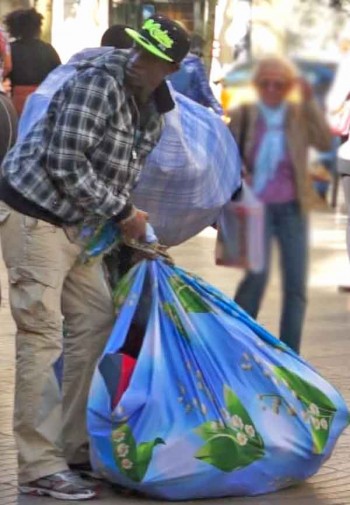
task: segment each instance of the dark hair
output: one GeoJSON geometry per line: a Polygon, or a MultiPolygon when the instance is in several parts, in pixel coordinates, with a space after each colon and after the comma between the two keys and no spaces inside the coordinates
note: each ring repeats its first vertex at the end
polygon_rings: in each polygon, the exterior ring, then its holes
{"type": "Polygon", "coordinates": [[[133,45],[133,40],[129,37],[125,31],[126,25],[115,24],[108,28],[103,35],[101,41],[101,46],[111,46],[120,49],[130,49],[133,45]]]}
{"type": "Polygon", "coordinates": [[[194,33],[191,37],[191,39],[190,52],[197,55],[197,56],[202,57],[203,55],[203,47],[205,42],[201,35],[194,33]]]}
{"type": "Polygon", "coordinates": [[[43,20],[43,16],[39,13],[33,8],[29,9],[19,9],[12,12],[5,16],[4,21],[8,31],[11,37],[18,39],[29,39],[34,38],[40,35],[41,28],[43,20]]]}

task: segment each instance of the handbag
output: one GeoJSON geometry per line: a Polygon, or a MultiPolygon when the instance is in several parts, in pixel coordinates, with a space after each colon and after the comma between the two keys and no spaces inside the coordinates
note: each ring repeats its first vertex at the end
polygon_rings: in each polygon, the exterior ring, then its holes
{"type": "Polygon", "coordinates": [[[265,259],[264,234],[265,236],[264,221],[264,206],[254,194],[250,187],[244,184],[240,199],[239,201],[231,201],[224,206],[217,222],[217,236],[215,250],[215,259],[216,265],[243,268],[255,272],[261,272],[264,267],[265,259]]]}
{"type": "Polygon", "coordinates": [[[329,112],[327,116],[328,122],[332,132],[334,135],[343,136],[348,136],[350,131],[350,100],[347,100],[343,105],[338,111],[334,113],[329,112]]]}

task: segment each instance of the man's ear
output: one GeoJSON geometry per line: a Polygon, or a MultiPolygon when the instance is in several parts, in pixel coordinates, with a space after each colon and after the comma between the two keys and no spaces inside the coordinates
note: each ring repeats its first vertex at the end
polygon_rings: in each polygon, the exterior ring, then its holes
{"type": "Polygon", "coordinates": [[[176,72],[180,69],[180,63],[172,62],[173,63],[169,63],[169,68],[168,75],[172,74],[176,72]]]}

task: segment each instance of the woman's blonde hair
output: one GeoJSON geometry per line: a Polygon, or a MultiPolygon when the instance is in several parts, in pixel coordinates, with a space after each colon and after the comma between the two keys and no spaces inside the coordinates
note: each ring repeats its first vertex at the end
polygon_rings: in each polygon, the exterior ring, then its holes
{"type": "Polygon", "coordinates": [[[270,55],[272,56],[265,56],[258,61],[256,63],[255,67],[253,71],[253,81],[257,82],[260,76],[265,72],[271,70],[280,72],[290,84],[297,78],[299,74],[297,68],[289,59],[278,56],[270,55]]]}

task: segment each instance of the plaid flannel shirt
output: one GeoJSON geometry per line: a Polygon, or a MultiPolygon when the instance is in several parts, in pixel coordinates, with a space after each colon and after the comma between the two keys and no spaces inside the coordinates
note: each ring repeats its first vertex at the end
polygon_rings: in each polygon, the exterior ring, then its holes
{"type": "Polygon", "coordinates": [[[128,57],[126,51],[114,51],[89,61],[79,63],[78,72],[63,85],[54,96],[45,115],[23,139],[19,140],[7,156],[2,167],[2,173],[9,185],[26,198],[57,216],[67,223],[79,222],[89,215],[108,217],[119,214],[128,202],[130,192],[137,180],[145,158],[158,141],[161,131],[161,120],[153,101],[146,112],[147,121],[143,129],[139,130],[139,113],[133,99],[124,86],[124,67],[128,57]]]}

